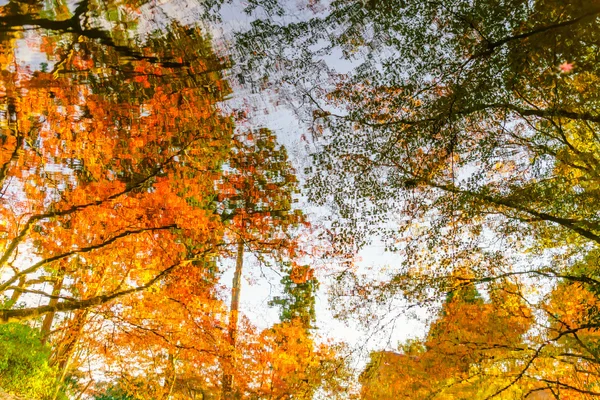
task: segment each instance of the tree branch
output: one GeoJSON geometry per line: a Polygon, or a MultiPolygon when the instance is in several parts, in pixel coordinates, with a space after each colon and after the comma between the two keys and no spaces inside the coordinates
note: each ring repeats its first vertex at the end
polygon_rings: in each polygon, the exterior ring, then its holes
{"type": "Polygon", "coordinates": [[[162,230],[166,230],[174,228],[178,228],[176,224],[172,224],[166,226],[125,231],[103,242],[52,256],[41,260],[29,267],[16,274],[0,286],[0,293],[4,291],[18,279],[21,277],[34,272],[43,266],[52,262],[78,254],[87,253],[107,246],[122,238],[144,232],[152,232],[162,230]]]}
{"type": "Polygon", "coordinates": [[[138,181],[128,186],[123,190],[113,194],[103,199],[79,205],[73,205],[66,209],[57,211],[52,211],[32,216],[28,219],[24,226],[14,239],[13,238],[0,258],[0,271],[22,240],[24,240],[35,223],[41,220],[49,218],[54,218],[69,215],[81,210],[94,206],[99,206],[127,194],[136,189],[141,187],[146,183],[159,174],[161,170],[171,162],[178,156],[182,154],[195,140],[193,140],[176,153],[157,166],[150,174],[138,181]]]}
{"type": "Polygon", "coordinates": [[[553,222],[573,231],[588,239],[600,244],[600,236],[591,231],[578,226],[575,224],[586,222],[576,219],[559,217],[548,213],[538,211],[513,202],[506,198],[498,198],[488,195],[471,191],[463,190],[452,185],[437,184],[422,178],[418,181],[430,187],[434,187],[452,193],[470,196],[479,200],[492,204],[525,213],[545,221],[553,222]]]}
{"type": "MultiPolygon", "coordinates": [[[[161,272],[143,285],[120,291],[110,294],[100,295],[89,298],[76,301],[64,301],[56,304],[37,307],[18,309],[0,309],[0,321],[5,322],[20,321],[35,318],[48,313],[55,312],[62,312],[86,309],[104,304],[118,298],[145,290],[149,288],[173,272],[178,267],[186,265],[196,260],[196,258],[186,260],[173,264],[161,272]]],[[[208,253],[213,249],[212,247],[202,252],[202,254],[208,253]]]]}

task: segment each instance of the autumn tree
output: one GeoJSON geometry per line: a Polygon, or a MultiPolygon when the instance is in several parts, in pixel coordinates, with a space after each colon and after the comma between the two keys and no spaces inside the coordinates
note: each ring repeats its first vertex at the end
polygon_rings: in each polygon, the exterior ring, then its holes
{"type": "MultiPolygon", "coordinates": [[[[235,351],[241,284],[245,248],[258,255],[260,262],[272,256],[276,260],[289,259],[295,256],[294,241],[291,235],[294,228],[304,221],[304,217],[299,210],[293,208],[294,197],[298,192],[298,182],[293,169],[288,159],[285,147],[277,143],[277,139],[273,132],[265,128],[234,134],[233,148],[225,165],[225,174],[219,186],[218,209],[222,218],[228,225],[228,231],[236,245],[236,265],[233,279],[228,331],[231,348],[235,351]]],[[[223,397],[228,398],[232,395],[233,363],[233,354],[224,360],[223,397]]]]}
{"type": "MultiPolygon", "coordinates": [[[[147,22],[138,10],[145,2],[100,3],[85,0],[72,7],[62,2],[27,6],[12,2],[2,8],[0,22],[13,33],[34,27],[42,43],[34,50],[47,59],[38,67],[20,68],[15,62],[14,41],[7,46],[2,64],[14,63],[2,75],[5,106],[1,155],[1,193],[0,292],[6,299],[0,310],[1,321],[10,323],[31,320],[41,323],[41,341],[52,347],[50,362],[59,382],[74,382],[81,396],[136,398],[166,398],[209,397],[218,392],[218,366],[236,345],[240,282],[244,251],[253,251],[262,262],[271,257],[281,263],[297,255],[292,232],[305,218],[291,206],[299,187],[283,146],[277,144],[274,134],[265,128],[233,134],[233,121],[216,107],[230,93],[221,73],[229,64],[214,53],[210,41],[201,29],[170,22],[156,32],[136,31],[147,22]],[[232,241],[237,245],[237,263],[229,318],[216,290],[219,274],[217,258],[232,241]],[[109,384],[95,383],[95,372],[110,380],[109,384]]],[[[302,322],[263,335],[263,352],[272,352],[276,343],[281,353],[298,349],[295,363],[302,365],[318,353],[334,354],[325,347],[315,346],[307,331],[312,316],[304,316],[302,322]],[[294,349],[283,346],[284,338],[297,335],[294,349]]],[[[279,377],[293,378],[286,368],[277,368],[279,377]]],[[[59,389],[45,397],[58,398],[59,389]]],[[[230,390],[222,383],[226,397],[230,390]]],[[[302,366],[291,369],[296,375],[302,366]]]]}
{"type": "Polygon", "coordinates": [[[215,369],[235,344],[241,273],[245,248],[265,258],[288,259],[296,253],[290,231],[305,219],[291,207],[298,185],[284,148],[277,144],[273,133],[264,128],[232,135],[233,122],[215,107],[230,93],[222,74],[228,63],[214,54],[209,40],[200,29],[172,23],[158,31],[136,36],[138,4],[108,4],[101,7],[91,0],[82,2],[73,10],[60,2],[47,9],[17,10],[7,7],[1,22],[16,31],[32,25],[40,31],[47,63],[37,71],[13,71],[5,76],[7,110],[2,163],[2,200],[4,253],[0,256],[7,273],[3,274],[0,289],[8,299],[0,314],[4,321],[20,321],[42,317],[42,340],[53,346],[51,361],[62,381],[76,381],[82,393],[137,398],[180,398],[215,395],[219,383],[215,369]],[[219,275],[217,256],[224,253],[228,240],[237,244],[237,267],[229,319],[215,288],[219,275]],[[102,360],[102,375],[115,384],[103,392],[83,365],[102,360]],[[32,296],[43,297],[38,306],[28,303],[32,296]],[[110,33],[99,26],[107,23],[116,25],[110,33]]]}
{"type": "MultiPolygon", "coordinates": [[[[104,359],[108,368],[122,362],[121,376],[138,372],[125,367],[132,363],[152,354],[165,358],[163,365],[138,365],[151,375],[174,364],[183,348],[187,359],[209,349],[210,356],[194,360],[196,368],[202,363],[215,365],[220,341],[209,336],[219,331],[220,305],[213,287],[219,274],[214,261],[223,244],[223,222],[214,209],[215,185],[231,145],[232,121],[215,107],[230,91],[222,76],[225,61],[214,54],[208,37],[198,28],[190,28],[174,23],[146,37],[143,45],[125,44],[95,27],[71,27],[85,15],[90,22],[96,15],[84,1],[69,20],[27,13],[4,19],[14,30],[26,25],[38,26],[46,36],[41,49],[54,65],[54,71],[7,70],[3,72],[5,112],[1,147],[0,250],[0,291],[5,297],[0,314],[2,321],[21,321],[43,317],[43,339],[52,345],[52,365],[59,370],[59,380],[80,380],[81,390],[92,389],[90,378],[77,371],[85,360],[104,359]]],[[[176,388],[182,372],[172,368],[154,393],[165,393],[176,388]]]]}
{"type": "MultiPolygon", "coordinates": [[[[312,399],[318,391],[328,398],[338,398],[344,395],[347,389],[344,384],[350,379],[350,373],[343,355],[345,349],[338,344],[319,336],[317,330],[310,328],[315,322],[313,302],[316,279],[309,275],[300,276],[293,272],[294,284],[285,284],[284,295],[275,298],[272,304],[281,305],[280,322],[260,332],[244,332],[244,339],[238,344],[241,362],[238,364],[236,392],[240,398],[275,399],[312,399]]],[[[311,272],[308,267],[300,268],[304,272],[311,272]]],[[[283,277],[283,282],[292,282],[283,277]]]]}
{"type": "MultiPolygon", "coordinates": [[[[501,394],[500,398],[517,398],[526,397],[535,391],[522,382],[517,385],[511,384],[512,373],[520,368],[517,361],[526,347],[525,334],[531,326],[533,318],[528,307],[518,294],[499,285],[490,293],[490,301],[485,301],[472,283],[464,282],[452,290],[447,297],[438,317],[431,325],[425,340],[411,340],[400,346],[400,352],[379,351],[371,354],[371,361],[361,375],[362,399],[423,398],[463,398],[486,399],[501,394]]],[[[507,283],[506,287],[513,286],[507,283]]]]}
{"type": "Polygon", "coordinates": [[[255,351],[262,363],[254,367],[259,372],[256,377],[263,384],[253,393],[260,394],[260,398],[305,399],[312,399],[318,391],[327,396],[334,398],[346,394],[344,384],[350,377],[350,372],[343,356],[344,348],[321,336],[316,328],[315,301],[319,281],[314,275],[314,271],[309,265],[299,265],[292,263],[285,268],[281,282],[283,286],[283,293],[272,300],[269,305],[280,307],[280,322],[260,334],[265,347],[255,351]]]}

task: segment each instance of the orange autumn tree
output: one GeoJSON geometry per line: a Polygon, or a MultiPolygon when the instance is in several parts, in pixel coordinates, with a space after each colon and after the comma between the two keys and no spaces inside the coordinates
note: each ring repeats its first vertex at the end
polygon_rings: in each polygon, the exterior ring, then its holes
{"type": "Polygon", "coordinates": [[[293,264],[287,268],[281,282],[284,288],[282,295],[275,297],[270,304],[280,307],[280,323],[263,332],[265,339],[273,341],[273,352],[270,356],[270,386],[267,391],[271,397],[289,399],[312,399],[318,390],[332,397],[338,397],[344,390],[340,382],[349,378],[349,372],[338,348],[333,343],[320,342],[316,325],[315,300],[319,283],[311,267],[293,264]]]}
{"type": "Polygon", "coordinates": [[[191,265],[185,277],[175,274],[159,290],[147,292],[130,302],[123,304],[122,311],[109,310],[101,313],[97,319],[88,324],[86,340],[79,344],[80,361],[102,360],[102,364],[91,371],[81,367],[74,373],[82,384],[89,381],[85,374],[89,372],[101,372],[104,379],[95,383],[92,391],[97,397],[107,392],[107,388],[116,387],[131,399],[187,399],[196,397],[203,398],[218,398],[220,384],[219,361],[225,351],[226,339],[225,320],[226,310],[223,303],[217,298],[215,287],[216,274],[209,271],[216,266],[213,261],[212,266],[197,264],[191,265]]]}
{"type": "Polygon", "coordinates": [[[235,387],[234,398],[247,399],[312,399],[317,393],[328,398],[338,398],[347,393],[343,383],[351,377],[342,354],[345,348],[318,335],[318,331],[314,328],[316,321],[314,306],[316,290],[318,283],[309,267],[293,266],[288,265],[284,270],[282,281],[284,288],[282,295],[275,297],[270,304],[280,306],[280,322],[267,329],[260,331],[250,326],[243,320],[236,349],[238,360],[234,377],[235,387]]]}
{"type": "MultiPolygon", "coordinates": [[[[215,284],[218,273],[214,260],[215,252],[194,261],[186,268],[183,275],[177,273],[166,280],[163,288],[157,293],[153,291],[144,295],[143,307],[139,307],[139,297],[132,305],[126,306],[118,317],[121,331],[115,350],[126,348],[131,352],[112,361],[117,366],[114,376],[132,393],[143,398],[150,396],[174,396],[189,390],[203,392],[210,389],[207,379],[214,378],[214,374],[202,375],[197,372],[214,368],[216,358],[219,354],[221,305],[211,287],[215,284]],[[140,372],[137,361],[146,366],[143,371],[149,378],[141,382],[135,380],[133,385],[127,377],[140,372]],[[132,340],[132,332],[137,336],[139,340],[132,340]]],[[[213,65],[212,69],[198,73],[200,93],[221,93],[223,83],[210,81],[219,73],[213,65]]],[[[183,193],[187,194],[186,201],[191,206],[212,210],[212,188],[204,187],[204,197],[199,196],[186,187],[182,187],[183,193]]],[[[188,47],[178,47],[182,53],[193,50],[192,56],[206,57],[210,61],[211,53],[198,46],[197,38],[184,30],[173,33],[189,40],[188,47]]],[[[196,164],[189,163],[188,179],[194,180],[208,172],[196,164]]],[[[192,254],[205,244],[192,240],[185,240],[186,251],[192,254]]],[[[171,78],[167,80],[174,91],[183,83],[171,78]]],[[[195,100],[193,96],[179,98],[180,103],[195,100]]],[[[218,132],[219,126],[207,125],[208,131],[218,132]]],[[[214,179],[220,172],[214,170],[207,177],[214,179]]],[[[189,71],[183,71],[182,79],[189,79],[189,71]]],[[[155,46],[161,49],[161,41],[155,46]]],[[[111,316],[111,324],[116,316],[111,316]]],[[[111,359],[109,351],[107,359],[111,359]]]]}
{"type": "MultiPolygon", "coordinates": [[[[199,80],[191,87],[182,86],[172,90],[177,79],[178,69],[156,69],[144,61],[137,63],[128,74],[116,70],[112,79],[99,85],[104,90],[115,90],[112,97],[96,94],[94,85],[86,83],[92,73],[85,69],[73,79],[37,72],[14,88],[4,82],[10,127],[4,131],[2,196],[3,250],[0,260],[3,273],[0,291],[26,293],[31,285],[54,279],[44,270],[66,270],[92,282],[103,274],[117,273],[111,281],[103,283],[103,295],[71,297],[52,305],[21,309],[4,308],[1,315],[6,321],[33,317],[53,311],[75,310],[108,301],[123,291],[142,289],[161,273],[167,274],[189,258],[184,241],[174,239],[182,235],[188,242],[205,243],[216,242],[219,222],[212,211],[198,205],[209,204],[215,180],[228,147],[231,123],[214,109],[214,105],[226,93],[218,89],[223,85],[210,62],[219,66],[219,60],[197,60],[197,65],[192,65],[179,72],[185,77],[194,72],[199,80]],[[138,243],[141,238],[157,240],[162,237],[174,247],[162,249],[165,260],[155,257],[144,266],[115,266],[102,252],[124,241],[118,251],[110,252],[116,258],[124,251],[123,259],[142,259],[154,248],[148,240],[138,243]],[[139,285],[121,281],[125,275],[134,281],[143,282],[137,270],[143,270],[150,279],[139,285]],[[92,273],[85,265],[71,264],[75,259],[88,264],[91,256],[97,256],[92,273]],[[23,247],[29,247],[39,259],[23,260],[23,247]],[[215,82],[217,90],[213,92],[201,86],[206,80],[215,82]]],[[[110,49],[91,42],[80,43],[81,57],[94,50],[110,53],[110,49]]],[[[84,60],[72,56],[75,64],[84,65],[84,60]]]]}
{"type": "Polygon", "coordinates": [[[49,58],[61,57],[60,70],[54,73],[18,71],[4,74],[2,82],[7,110],[1,153],[2,173],[0,267],[0,293],[6,296],[0,311],[2,321],[21,321],[44,316],[43,331],[54,348],[52,362],[60,367],[62,377],[72,373],[82,362],[122,343],[122,335],[104,336],[108,329],[142,337],[139,332],[153,332],[149,337],[163,339],[175,349],[182,347],[182,326],[198,324],[200,335],[209,335],[202,327],[218,325],[213,321],[220,307],[213,289],[216,271],[213,260],[222,245],[223,224],[213,209],[214,187],[230,145],[232,122],[215,108],[229,91],[219,72],[226,66],[212,51],[209,42],[199,29],[172,24],[166,32],[151,35],[144,48],[131,50],[137,57],[118,63],[121,48],[76,34],[77,45],[65,54],[61,48],[47,48],[49,58]],[[111,339],[90,349],[92,334],[111,339]],[[167,302],[189,309],[184,315],[167,302]]]}
{"type": "Polygon", "coordinates": [[[282,322],[260,333],[261,348],[248,350],[246,360],[249,366],[247,373],[250,379],[246,390],[250,398],[255,397],[263,399],[277,398],[282,399],[301,399],[306,400],[313,399],[317,392],[328,398],[342,398],[348,388],[343,384],[351,377],[342,354],[345,348],[318,337],[315,333],[308,332],[300,320],[296,319],[292,321],[282,322]]]}
{"type": "Polygon", "coordinates": [[[502,394],[505,399],[519,398],[528,393],[528,386],[522,382],[514,386],[509,371],[517,371],[520,366],[518,360],[525,346],[525,335],[532,325],[533,318],[527,305],[515,290],[517,286],[508,282],[491,288],[488,301],[484,300],[472,282],[459,279],[454,281],[456,286],[450,291],[437,319],[432,324],[425,340],[411,340],[400,346],[400,352],[380,351],[371,353],[371,361],[361,375],[362,390],[361,395],[363,399],[395,399],[399,398],[426,399],[466,398],[483,399],[502,394]]]}

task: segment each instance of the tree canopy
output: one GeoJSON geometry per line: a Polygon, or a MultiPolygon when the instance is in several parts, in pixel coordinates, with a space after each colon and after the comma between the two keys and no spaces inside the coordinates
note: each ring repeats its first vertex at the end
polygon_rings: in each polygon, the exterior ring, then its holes
{"type": "MultiPolygon", "coordinates": [[[[442,298],[468,284],[490,295],[499,291],[515,297],[529,309],[526,328],[509,328],[523,338],[513,337],[502,355],[494,355],[507,385],[493,386],[498,393],[478,393],[483,398],[509,396],[515,389],[521,397],[540,392],[573,398],[600,395],[594,376],[597,370],[595,345],[597,276],[595,259],[600,241],[597,209],[598,127],[596,79],[598,75],[598,2],[522,1],[449,1],[424,2],[406,1],[333,1],[325,12],[288,25],[271,20],[257,20],[249,31],[239,35],[241,48],[252,48],[245,61],[248,70],[258,70],[289,86],[309,105],[302,108],[313,135],[313,172],[309,181],[311,201],[331,207],[336,232],[341,242],[363,247],[377,234],[398,257],[387,282],[346,289],[383,303],[399,296],[410,302],[436,308],[442,298]],[[337,73],[334,54],[352,63],[348,73],[337,73]],[[298,68],[306,78],[296,79],[298,68]],[[267,42],[253,38],[277,38],[267,42]]],[[[417,377],[416,372],[405,372],[415,351],[430,355],[435,347],[427,338],[424,350],[410,350],[394,361],[396,377],[417,377]]],[[[472,317],[482,327],[491,326],[482,307],[493,313],[504,313],[500,303],[486,301],[472,317]]],[[[403,391],[410,398],[447,397],[446,393],[395,388],[390,398],[403,391]]],[[[422,385],[433,379],[433,370],[420,370],[422,385]]],[[[468,337],[455,332],[453,340],[467,348],[468,337]]],[[[476,347],[493,347],[495,339],[489,336],[476,347]]],[[[453,384],[460,389],[460,373],[452,374],[453,384]]],[[[430,333],[452,314],[432,323],[430,333]]],[[[459,328],[469,330],[469,321],[462,319],[459,328]]],[[[520,318],[517,308],[509,313],[520,318]]]]}
{"type": "MultiPolygon", "coordinates": [[[[150,399],[273,399],[352,398],[351,373],[337,345],[319,335],[317,264],[331,263],[325,274],[333,306],[346,318],[392,304],[428,309],[427,334],[371,353],[371,360],[359,377],[362,399],[534,398],[582,399],[600,396],[599,370],[600,216],[598,210],[600,167],[599,61],[600,56],[599,1],[536,0],[384,0],[307,1],[300,9],[276,0],[252,0],[243,7],[249,18],[224,50],[212,37],[223,1],[207,1],[197,7],[197,24],[154,1],[127,2],[84,0],[77,2],[10,1],[0,7],[0,337],[0,388],[18,395],[43,398],[150,399]],[[306,171],[298,175],[275,131],[244,117],[248,110],[227,108],[227,100],[258,89],[293,108],[302,123],[297,136],[309,152],[306,171]],[[281,275],[280,292],[268,302],[280,309],[279,321],[260,329],[244,316],[239,294],[252,257],[281,275]],[[376,240],[397,257],[384,276],[361,276],[361,268],[347,262],[376,240]],[[232,287],[221,284],[223,270],[235,263],[232,287]],[[300,241],[324,232],[312,245],[325,247],[307,252],[300,241]],[[316,218],[299,209],[298,204],[321,207],[316,218]],[[333,257],[311,258],[311,254],[345,256],[342,269],[333,257]]],[[[180,11],[192,3],[181,1],[172,6],[180,11]]]]}

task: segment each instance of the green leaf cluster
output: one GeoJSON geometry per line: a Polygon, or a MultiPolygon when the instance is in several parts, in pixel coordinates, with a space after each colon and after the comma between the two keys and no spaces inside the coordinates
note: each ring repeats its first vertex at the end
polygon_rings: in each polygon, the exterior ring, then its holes
{"type": "Polygon", "coordinates": [[[54,394],[56,387],[56,370],[49,365],[50,348],[42,343],[38,331],[26,325],[15,323],[0,324],[0,387],[7,392],[33,399],[47,399],[54,394]]]}

